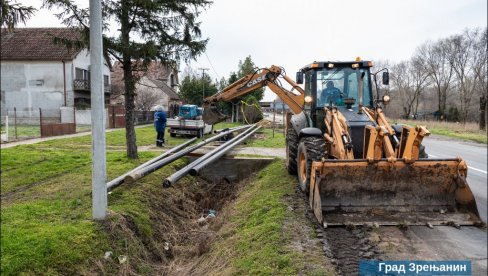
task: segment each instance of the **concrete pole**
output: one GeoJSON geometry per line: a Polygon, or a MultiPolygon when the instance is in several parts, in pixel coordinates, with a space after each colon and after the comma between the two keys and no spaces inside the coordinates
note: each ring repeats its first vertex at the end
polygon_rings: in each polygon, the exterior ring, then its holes
{"type": "Polygon", "coordinates": [[[102,53],[103,49],[102,40],[101,0],[90,0],[90,52],[91,72],[90,76],[91,102],[92,143],[92,216],[94,220],[101,220],[105,219],[107,212],[106,160],[105,122],[104,113],[103,66],[103,57],[102,53]]]}

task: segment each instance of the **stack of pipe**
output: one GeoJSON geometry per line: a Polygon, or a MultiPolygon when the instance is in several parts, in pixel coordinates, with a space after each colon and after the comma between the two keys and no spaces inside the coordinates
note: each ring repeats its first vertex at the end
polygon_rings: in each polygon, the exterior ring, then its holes
{"type": "Polygon", "coordinates": [[[178,151],[190,144],[194,142],[197,138],[195,137],[182,144],[175,147],[165,152],[159,156],[152,159],[144,163],[130,171],[114,179],[106,184],[107,186],[107,191],[110,191],[122,184],[124,181],[125,177],[137,171],[166,157],[173,153],[178,151]]]}
{"type": "Polygon", "coordinates": [[[253,127],[255,125],[246,125],[227,131],[222,132],[199,143],[182,150],[178,151],[171,155],[162,159],[145,166],[141,166],[134,170],[124,175],[124,182],[131,183],[153,172],[162,167],[203,146],[213,141],[215,141],[231,133],[231,132],[253,127]]]}
{"type": "Polygon", "coordinates": [[[237,145],[241,143],[262,127],[255,124],[242,133],[236,136],[222,145],[216,148],[197,159],[172,175],[163,180],[163,187],[169,187],[175,183],[184,176],[189,173],[193,175],[197,175],[200,170],[215,161],[237,145]]]}

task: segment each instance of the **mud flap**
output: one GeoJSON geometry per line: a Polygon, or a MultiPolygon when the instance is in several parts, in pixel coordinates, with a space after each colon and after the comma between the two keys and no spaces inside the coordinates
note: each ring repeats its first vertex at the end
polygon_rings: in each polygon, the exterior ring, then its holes
{"type": "Polygon", "coordinates": [[[422,159],[412,163],[396,159],[382,159],[378,161],[357,159],[355,160],[328,160],[321,162],[313,162],[314,183],[310,193],[310,202],[320,223],[326,221],[328,225],[363,224],[376,223],[380,225],[395,225],[399,224],[422,225],[429,223],[433,225],[444,225],[453,223],[460,225],[471,225],[481,222],[474,197],[466,182],[467,168],[465,162],[460,159],[422,159]]]}
{"type": "Polygon", "coordinates": [[[220,112],[214,104],[208,103],[204,103],[203,108],[203,112],[202,117],[203,121],[207,124],[211,124],[212,125],[223,121],[227,119],[228,117],[220,112]]]}

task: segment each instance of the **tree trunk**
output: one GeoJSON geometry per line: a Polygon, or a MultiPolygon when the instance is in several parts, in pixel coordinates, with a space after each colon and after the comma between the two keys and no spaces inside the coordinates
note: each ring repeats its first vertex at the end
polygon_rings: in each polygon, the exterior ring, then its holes
{"type": "MultiPolygon", "coordinates": [[[[136,135],[134,127],[134,121],[133,112],[135,108],[135,84],[134,77],[132,73],[132,61],[129,53],[126,52],[122,54],[123,58],[124,83],[125,85],[125,101],[126,143],[127,157],[133,159],[138,158],[136,139],[136,135]]],[[[122,48],[129,52],[130,42],[129,9],[130,9],[128,1],[121,1],[121,40],[124,47],[122,48]]]]}
{"type": "Polygon", "coordinates": [[[481,130],[485,130],[486,128],[486,114],[487,100],[486,96],[482,96],[481,98],[480,96],[480,102],[479,125],[479,129],[481,130]]]}
{"type": "MultiPolygon", "coordinates": [[[[136,135],[134,125],[134,111],[135,107],[134,100],[134,90],[135,88],[134,81],[131,75],[131,72],[129,72],[129,77],[125,77],[126,90],[125,91],[125,115],[126,127],[125,125],[126,131],[126,143],[127,157],[133,159],[138,158],[138,154],[136,140],[136,135]]],[[[127,74],[124,68],[124,75],[127,74]]]]}

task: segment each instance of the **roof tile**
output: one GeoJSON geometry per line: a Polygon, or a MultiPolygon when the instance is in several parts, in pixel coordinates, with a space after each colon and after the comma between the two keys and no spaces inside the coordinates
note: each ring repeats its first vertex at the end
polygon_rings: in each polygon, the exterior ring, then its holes
{"type": "Polygon", "coordinates": [[[52,61],[65,60],[73,60],[81,50],[73,48],[69,50],[67,46],[60,44],[54,44],[54,37],[63,38],[73,40],[78,40],[82,37],[79,30],[67,28],[17,28],[12,32],[8,32],[7,29],[2,28],[1,33],[1,60],[48,60],[52,61]]]}

